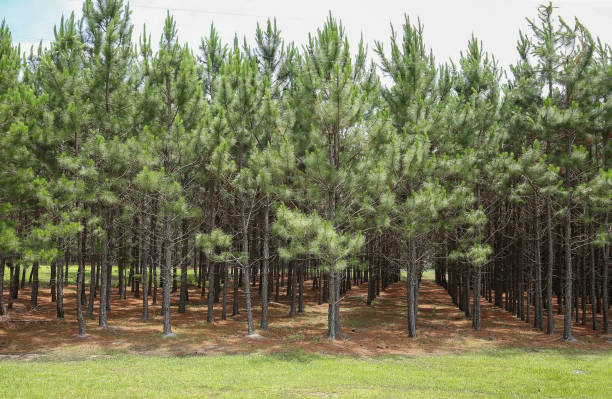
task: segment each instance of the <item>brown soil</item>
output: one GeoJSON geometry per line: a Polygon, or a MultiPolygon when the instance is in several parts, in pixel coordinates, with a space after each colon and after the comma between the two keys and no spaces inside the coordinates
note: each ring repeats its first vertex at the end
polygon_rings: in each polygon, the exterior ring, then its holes
{"type": "MultiPolygon", "coordinates": [[[[252,339],[246,337],[246,319],[244,309],[244,297],[240,298],[241,315],[221,321],[221,304],[215,304],[215,325],[206,324],[206,305],[197,288],[191,288],[189,294],[191,299],[184,314],[177,313],[178,293],[173,294],[171,319],[173,331],[179,336],[170,340],[162,336],[160,305],[150,306],[152,319],[146,322],[140,321],[142,300],[133,298],[129,292],[127,300],[120,300],[115,287],[113,291],[112,309],[109,319],[110,329],[105,330],[97,328],[97,314],[86,322],[87,338],[78,338],[74,287],[67,288],[65,298],[65,320],[55,319],[55,303],[51,303],[49,288],[40,290],[40,307],[32,312],[29,305],[29,289],[22,290],[9,316],[0,317],[0,354],[17,354],[50,353],[73,356],[112,353],[162,354],[183,356],[222,353],[244,353],[256,351],[278,353],[295,350],[317,353],[330,353],[364,356],[391,354],[413,355],[434,354],[507,347],[539,348],[570,348],[582,350],[612,349],[612,338],[592,329],[589,324],[585,326],[574,324],[572,329],[577,342],[568,343],[561,340],[562,316],[555,315],[556,334],[548,336],[507,312],[482,300],[482,332],[473,331],[469,320],[453,304],[445,291],[430,280],[422,280],[418,317],[418,339],[411,339],[406,335],[405,286],[398,282],[380,294],[372,306],[366,306],[367,285],[356,287],[345,296],[341,304],[342,334],[340,339],[330,342],[326,337],[327,305],[316,305],[318,292],[312,291],[309,281],[305,285],[306,301],[305,312],[294,318],[288,317],[290,299],[283,295],[280,302],[270,302],[270,328],[266,331],[258,331],[264,338],[252,339]]],[[[257,328],[260,320],[259,296],[255,294],[254,316],[257,328]]],[[[231,308],[231,292],[228,299],[228,312],[231,308]]]]}

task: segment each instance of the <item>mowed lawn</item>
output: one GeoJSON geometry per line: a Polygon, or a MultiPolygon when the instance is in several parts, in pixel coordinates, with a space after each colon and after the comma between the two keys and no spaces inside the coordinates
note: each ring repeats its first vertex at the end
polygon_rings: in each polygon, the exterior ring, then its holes
{"type": "Polygon", "coordinates": [[[438,356],[406,357],[355,358],[297,353],[285,355],[226,355],[199,357],[164,357],[105,355],[85,359],[43,357],[35,360],[0,360],[0,394],[6,398],[177,398],[181,397],[260,398],[326,397],[353,398],[472,398],[485,397],[508,398],[524,397],[545,398],[608,398],[612,396],[612,352],[585,353],[547,350],[543,351],[502,350],[494,352],[438,356]]]}

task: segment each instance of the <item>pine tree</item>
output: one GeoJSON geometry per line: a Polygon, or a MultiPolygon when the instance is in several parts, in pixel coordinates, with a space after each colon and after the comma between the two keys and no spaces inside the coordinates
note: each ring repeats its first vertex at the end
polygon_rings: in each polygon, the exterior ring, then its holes
{"type": "MultiPolygon", "coordinates": [[[[197,73],[195,58],[188,48],[178,44],[176,25],[173,17],[168,12],[158,52],[153,59],[150,67],[145,70],[145,91],[143,100],[149,110],[144,117],[153,134],[158,158],[155,166],[160,169],[158,173],[143,169],[141,177],[149,182],[142,185],[149,191],[155,191],[160,201],[164,230],[162,234],[165,251],[165,262],[162,266],[162,311],[164,318],[164,335],[172,336],[170,321],[170,270],[173,264],[172,255],[173,248],[180,243],[173,237],[173,227],[177,232],[180,226],[184,226],[183,234],[187,233],[186,224],[189,217],[193,215],[194,210],[186,200],[187,181],[192,180],[182,166],[189,164],[197,165],[198,155],[192,151],[194,142],[199,141],[199,133],[203,113],[201,90],[197,73]]],[[[184,312],[187,298],[187,261],[185,252],[181,264],[181,294],[178,312],[184,312]]],[[[142,43],[144,58],[148,57],[147,44],[142,43]]],[[[189,235],[183,235],[180,240],[186,243],[189,239],[189,235]]],[[[143,139],[149,140],[144,134],[143,139]]]]}
{"type": "MultiPolygon", "coordinates": [[[[309,130],[295,132],[294,137],[300,173],[298,177],[307,200],[305,205],[310,211],[306,214],[287,210],[277,212],[277,218],[299,217],[309,221],[311,229],[322,223],[317,211],[324,215],[326,229],[336,238],[333,242],[338,248],[326,246],[322,253],[317,254],[328,274],[329,285],[328,338],[335,339],[340,333],[340,274],[347,266],[346,258],[361,247],[362,239],[355,228],[349,215],[359,214],[358,194],[364,182],[359,176],[360,165],[367,150],[366,130],[376,120],[376,114],[368,112],[372,99],[376,97],[378,83],[373,68],[366,68],[366,55],[364,47],[360,45],[355,60],[351,59],[344,27],[330,15],[323,28],[318,30],[316,37],[309,37],[294,96],[312,103],[305,109],[311,113],[296,116],[296,129],[302,127],[309,130]],[[304,133],[308,138],[307,142],[302,141],[304,133]],[[342,258],[337,258],[333,254],[343,254],[342,258]]],[[[299,230],[281,230],[285,238],[298,239],[299,230]]],[[[285,259],[297,256],[296,250],[285,251],[285,259]]],[[[278,221],[274,224],[278,226],[283,222],[278,221]]]]}
{"type": "Polygon", "coordinates": [[[120,212],[120,205],[118,191],[122,181],[120,177],[124,170],[127,154],[121,138],[127,136],[131,111],[131,93],[132,87],[130,79],[133,56],[131,38],[133,28],[130,22],[130,10],[123,0],[96,1],[86,0],[83,6],[83,17],[81,39],[85,46],[84,66],[85,70],[84,80],[86,85],[84,93],[88,105],[91,122],[87,138],[83,145],[82,156],[93,161],[96,166],[97,180],[96,185],[100,191],[97,195],[96,213],[100,218],[104,233],[101,268],[99,326],[104,328],[108,327],[107,314],[110,309],[110,292],[112,272],[117,244],[113,236],[117,233],[113,221],[120,212]]]}

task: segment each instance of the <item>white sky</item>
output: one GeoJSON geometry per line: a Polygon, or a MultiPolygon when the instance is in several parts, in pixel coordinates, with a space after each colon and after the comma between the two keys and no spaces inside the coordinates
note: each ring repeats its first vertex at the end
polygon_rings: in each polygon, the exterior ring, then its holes
{"type": "MultiPolygon", "coordinates": [[[[406,0],[402,1],[380,0],[369,1],[353,0],[309,0],[305,1],[277,0],[228,0],[224,2],[205,0],[131,0],[131,4],[136,43],[145,23],[155,45],[158,41],[167,9],[175,16],[180,42],[188,42],[195,51],[213,21],[224,42],[231,43],[236,33],[241,41],[244,34],[252,43],[257,22],[264,25],[267,17],[276,17],[284,39],[300,45],[304,44],[309,33],[322,26],[330,9],[334,16],[342,20],[352,45],[356,45],[362,33],[365,42],[369,45],[371,57],[374,40],[383,41],[387,48],[391,22],[400,31],[405,12],[415,22],[419,17],[424,26],[425,41],[433,51],[438,63],[451,59],[456,60],[473,33],[483,41],[486,50],[493,53],[502,66],[506,67],[517,59],[515,47],[519,29],[526,30],[527,24],[524,18],[536,18],[539,0],[406,0]]],[[[604,42],[612,43],[612,0],[559,0],[554,2],[558,13],[570,23],[577,16],[595,36],[599,36],[604,42]]],[[[62,13],[69,14],[73,9],[80,16],[81,0],[56,0],[59,5],[56,24],[62,13]]],[[[38,38],[26,35],[22,38],[17,35],[13,38],[27,46],[38,38]]],[[[18,4],[36,14],[33,0],[22,0],[18,4]]],[[[11,15],[5,15],[10,27],[25,22],[10,20],[11,15]]],[[[48,40],[52,38],[52,22],[46,36],[39,39],[48,40]]],[[[0,0],[0,13],[5,0],[0,0]]],[[[50,18],[46,15],[37,24],[50,18]]]]}

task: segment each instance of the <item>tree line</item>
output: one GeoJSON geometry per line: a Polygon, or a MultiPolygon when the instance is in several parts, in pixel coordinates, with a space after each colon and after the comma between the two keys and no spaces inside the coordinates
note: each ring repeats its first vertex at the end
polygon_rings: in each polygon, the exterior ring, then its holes
{"type": "Polygon", "coordinates": [[[284,41],[275,19],[256,29],[254,44],[237,38],[226,44],[212,25],[196,51],[181,43],[173,16],[168,14],[155,52],[147,29],[134,41],[130,6],[122,0],[85,0],[81,18],[62,16],[50,45],[22,53],[3,20],[0,30],[0,311],[4,315],[26,280],[26,268],[30,276],[32,308],[38,307],[39,265],[51,265],[50,291],[61,319],[69,264],[78,263],[76,309],[80,335],[85,335],[85,319],[97,312],[99,327],[108,327],[114,266],[119,270],[116,285],[121,300],[129,293],[142,299],[142,320],[150,319],[149,304],[161,301],[164,335],[172,336],[170,292],[180,291],[179,314],[189,305],[189,284],[196,284],[207,299],[207,322],[214,323],[214,306],[220,306],[225,320],[229,295],[233,298],[232,316],[246,311],[248,335],[256,333],[252,299],[258,295],[261,305],[260,330],[268,329],[268,306],[285,284],[293,315],[304,310],[304,281],[311,281],[321,303],[328,303],[328,337],[334,340],[341,332],[341,300],[352,285],[368,283],[368,306],[388,285],[406,279],[408,336],[416,338],[419,288],[423,271],[428,267],[477,330],[481,330],[481,297],[551,335],[555,332],[554,313],[564,313],[563,339],[572,340],[572,323],[583,323],[609,333],[609,277],[612,195],[612,48],[593,36],[577,19],[571,23],[555,16],[552,4],[540,6],[517,42],[517,61],[505,71],[473,36],[456,62],[437,63],[424,41],[422,24],[408,20],[385,42],[374,42],[371,57],[363,40],[352,50],[342,23],[331,15],[302,47],[284,41]],[[3,295],[5,268],[10,272],[8,295],[3,295]]]}

